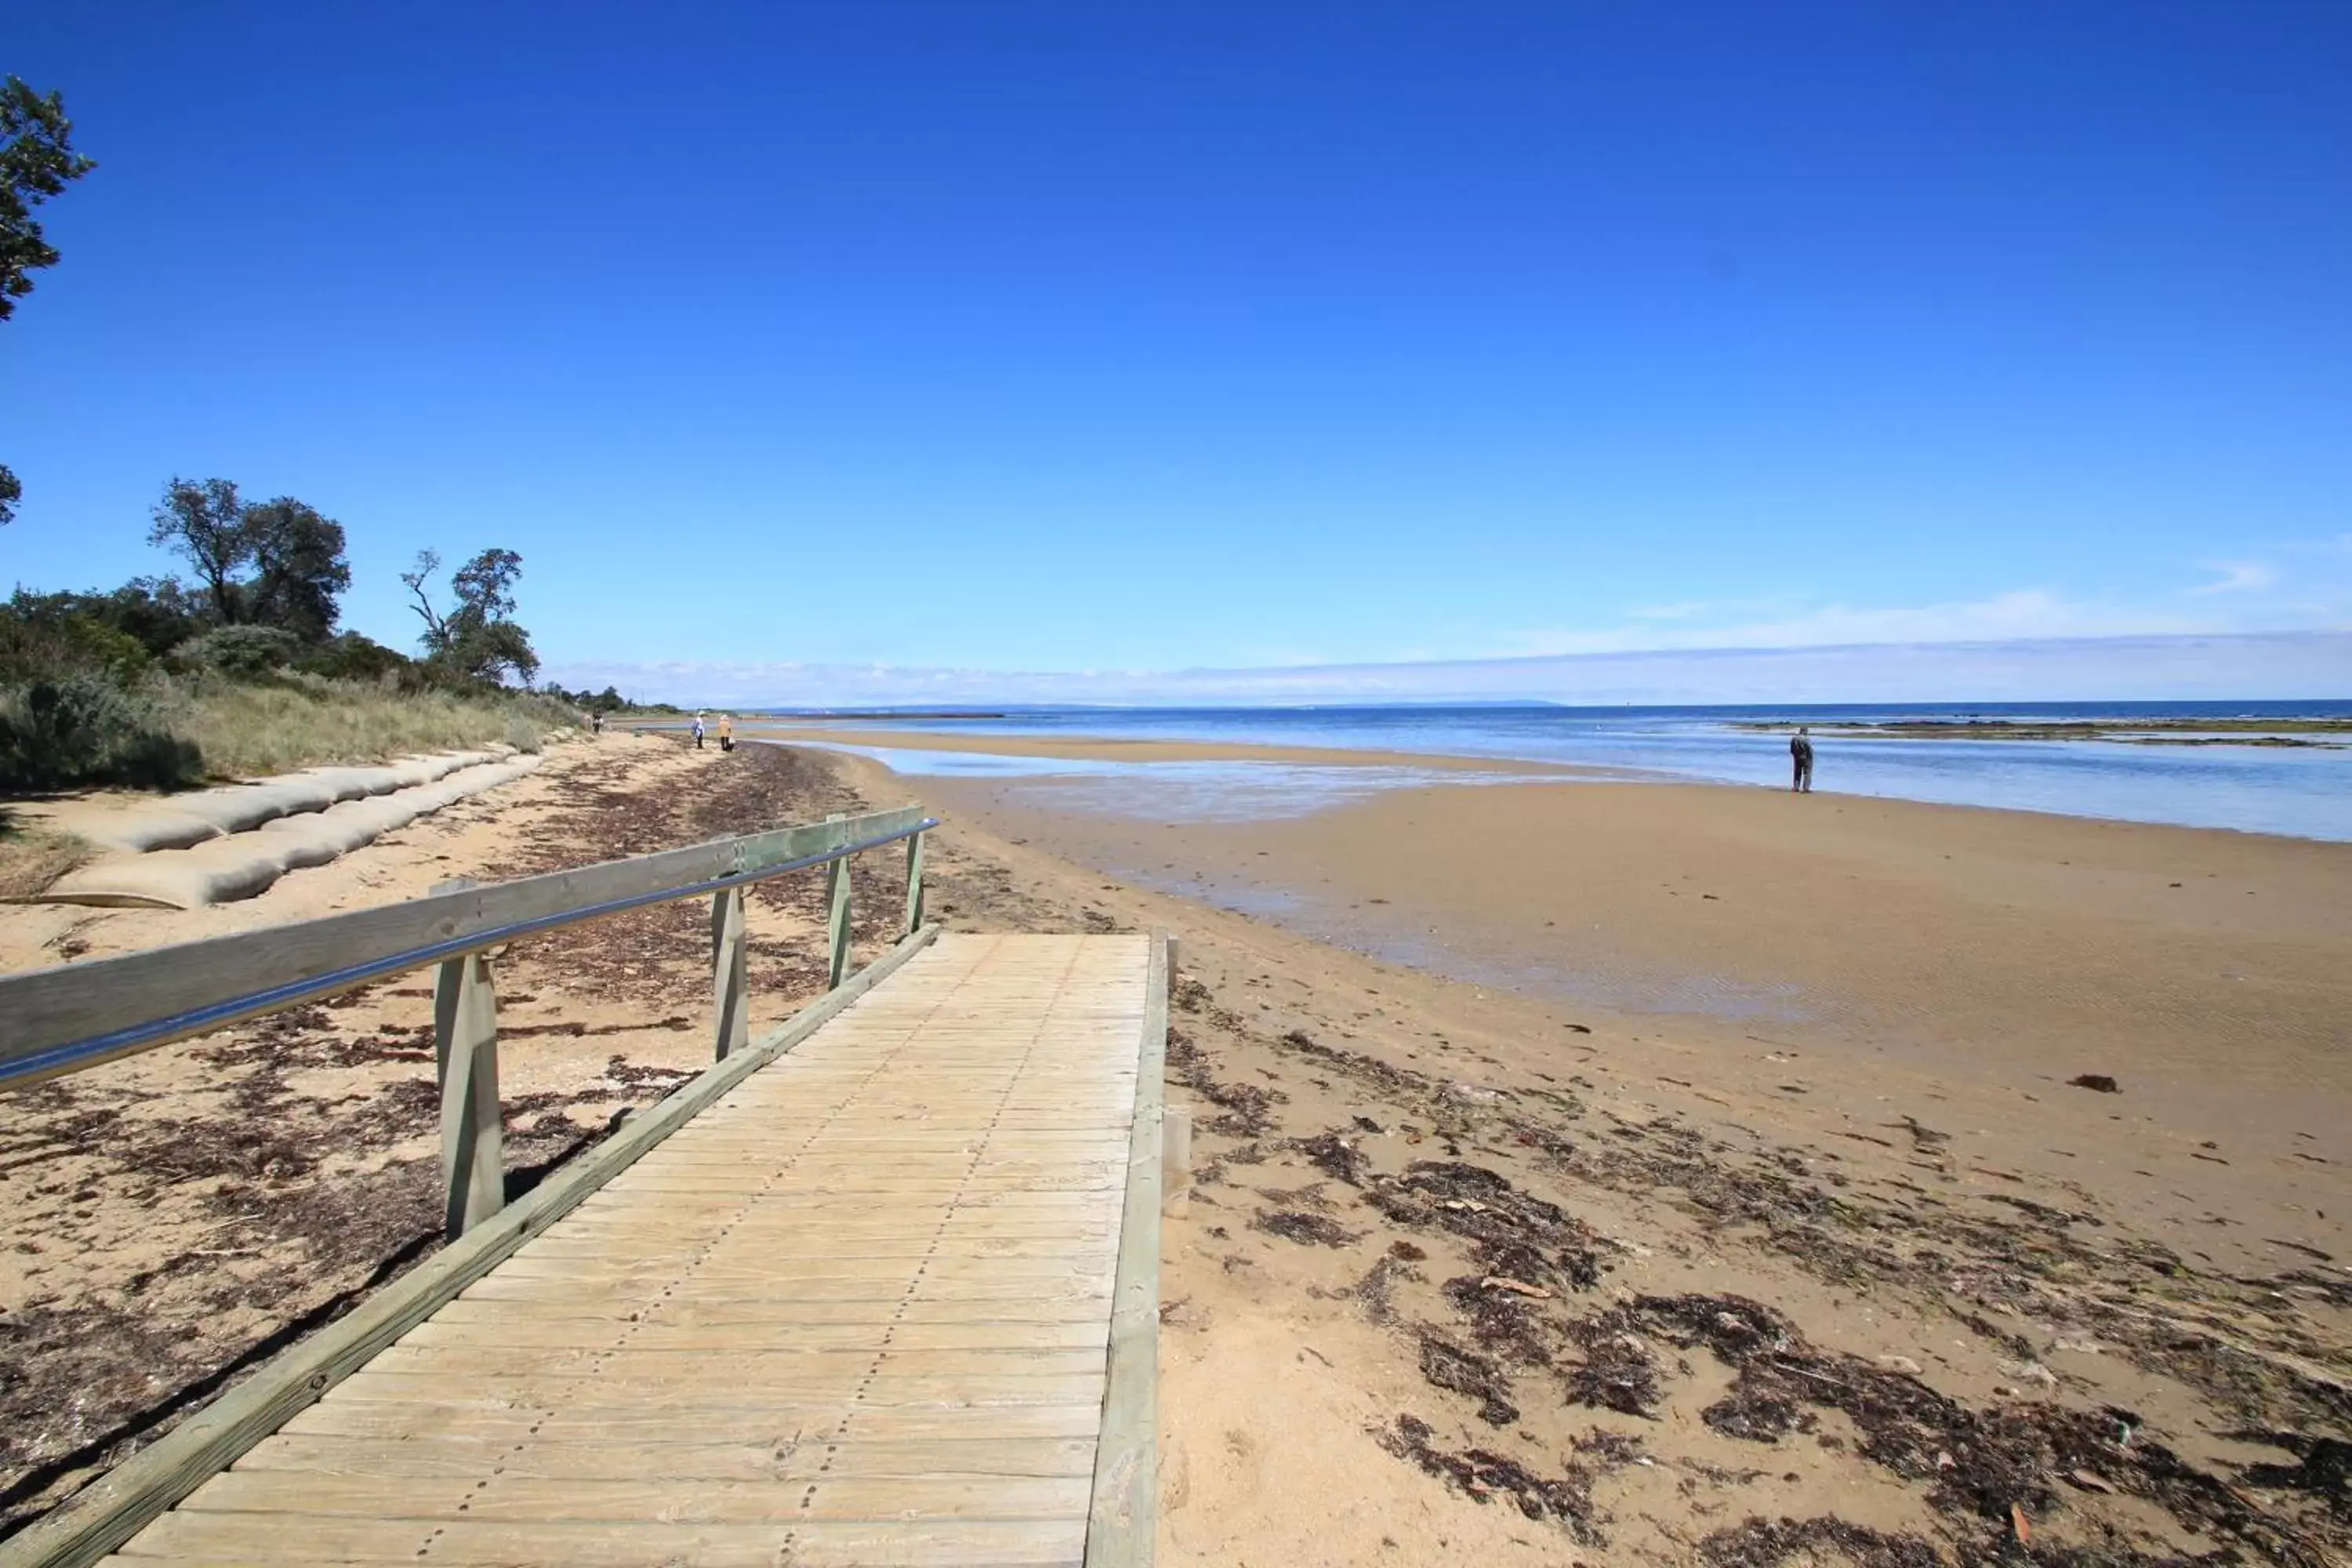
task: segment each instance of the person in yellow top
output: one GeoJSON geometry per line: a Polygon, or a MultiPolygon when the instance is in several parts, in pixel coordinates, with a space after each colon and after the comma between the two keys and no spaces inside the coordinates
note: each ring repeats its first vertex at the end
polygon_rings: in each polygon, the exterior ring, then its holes
{"type": "Polygon", "coordinates": [[[721,714],[719,719],[717,731],[721,752],[731,752],[734,744],[731,716],[728,714],[721,714]]]}

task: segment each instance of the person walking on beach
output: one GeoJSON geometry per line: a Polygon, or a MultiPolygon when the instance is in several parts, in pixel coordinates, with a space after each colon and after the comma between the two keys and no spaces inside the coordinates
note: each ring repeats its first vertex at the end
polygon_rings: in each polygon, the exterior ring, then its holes
{"type": "Polygon", "coordinates": [[[692,728],[692,732],[695,748],[698,750],[704,748],[705,731],[704,715],[698,710],[695,717],[692,728]]]}
{"type": "Polygon", "coordinates": [[[1810,738],[1808,727],[1801,726],[1790,743],[1793,767],[1791,792],[1811,794],[1813,770],[1813,747],[1810,738]]]}
{"type": "Polygon", "coordinates": [[[731,721],[731,714],[721,714],[718,723],[718,734],[720,749],[726,752],[731,752],[734,743],[731,721]]]}

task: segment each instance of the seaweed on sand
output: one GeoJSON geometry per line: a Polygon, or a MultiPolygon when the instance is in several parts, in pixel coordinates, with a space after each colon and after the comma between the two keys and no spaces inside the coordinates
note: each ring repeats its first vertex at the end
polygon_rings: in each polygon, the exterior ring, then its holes
{"type": "Polygon", "coordinates": [[[1423,1378],[1433,1386],[1465,1394],[1481,1401],[1480,1418],[1492,1426],[1506,1426],[1517,1420],[1520,1411],[1509,1399],[1510,1379],[1492,1362],[1424,1330],[1420,1340],[1420,1364],[1423,1378]]]}
{"type": "Polygon", "coordinates": [[[1251,1223],[1253,1227],[1299,1244],[1338,1247],[1349,1246],[1362,1238],[1360,1233],[1349,1231],[1330,1217],[1297,1211],[1262,1211],[1255,1215],[1251,1223]]]}
{"type": "Polygon", "coordinates": [[[1527,1518],[1559,1521],[1580,1544],[1597,1548],[1607,1545],[1591,1495],[1589,1475],[1579,1468],[1570,1466],[1557,1480],[1539,1478],[1509,1458],[1475,1447],[1451,1454],[1433,1446],[1434,1428],[1412,1415],[1400,1415],[1391,1429],[1380,1435],[1380,1442],[1389,1450],[1484,1504],[1498,1497],[1514,1503],[1527,1518]]]}
{"type": "Polygon", "coordinates": [[[1692,1350],[1702,1346],[1738,1373],[1728,1392],[1701,1414],[1707,1426],[1734,1437],[1766,1443],[1810,1427],[1821,1409],[1840,1410],[1859,1435],[1861,1455],[1905,1479],[1927,1483],[1930,1506],[1969,1525],[1982,1540],[1997,1542],[2019,1510],[2036,1519],[2068,1506],[2061,1479],[2092,1478],[2103,1488],[2150,1501],[2189,1529],[2241,1542],[2270,1561],[2308,1568],[2328,1562],[2323,1547],[2297,1524],[2263,1511],[2235,1488],[2186,1461],[2146,1433],[2131,1413],[2029,1402],[1974,1410],[1932,1389],[1916,1376],[1845,1355],[1817,1352],[1790,1322],[1759,1303],[1734,1296],[1638,1297],[1570,1328],[1588,1351],[1585,1364],[1568,1374],[1570,1400],[1647,1415],[1658,1399],[1656,1364],[1645,1338],[1692,1350]]]}
{"type": "Polygon", "coordinates": [[[1712,1568],[1777,1568],[1792,1562],[1807,1564],[1845,1563],[1853,1568],[1942,1568],[1943,1559],[1932,1543],[1917,1536],[1883,1533],[1832,1517],[1772,1521],[1752,1516],[1740,1525],[1713,1532],[1699,1542],[1696,1554],[1712,1568]]]}
{"type": "Polygon", "coordinates": [[[1493,1171],[1465,1163],[1423,1161],[1412,1163],[1402,1175],[1376,1177],[1366,1190],[1368,1200],[1393,1223],[1445,1230],[1474,1242],[1474,1258],[1486,1272],[1540,1287],[1585,1289],[1597,1282],[1602,1267],[1591,1246],[1592,1232],[1557,1205],[1515,1188],[1508,1179],[1493,1171]]]}
{"type": "Polygon", "coordinates": [[[1210,1058],[1181,1028],[1171,1026],[1168,1032],[1166,1062],[1171,1078],[1223,1112],[1201,1123],[1202,1131],[1236,1139],[1260,1139],[1274,1128],[1271,1106],[1287,1100],[1280,1091],[1254,1085],[1225,1083],[1213,1076],[1210,1058]]]}

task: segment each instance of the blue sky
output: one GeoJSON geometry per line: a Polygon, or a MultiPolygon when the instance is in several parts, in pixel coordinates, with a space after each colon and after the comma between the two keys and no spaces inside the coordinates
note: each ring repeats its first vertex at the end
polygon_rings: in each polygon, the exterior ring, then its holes
{"type": "Polygon", "coordinates": [[[1499,658],[1632,650],[2341,628],[2352,622],[2352,7],[2342,5],[53,5],[10,16],[0,68],[63,91],[96,173],[42,212],[64,258],[0,331],[0,453],[27,487],[0,574],[39,587],[99,585],[163,565],[142,543],[147,506],[173,472],[306,498],[352,530],[350,625],[404,647],[414,637],[395,575],[418,548],[520,550],[523,615],[553,673],[717,670],[806,664],[1068,672],[1499,658]]]}

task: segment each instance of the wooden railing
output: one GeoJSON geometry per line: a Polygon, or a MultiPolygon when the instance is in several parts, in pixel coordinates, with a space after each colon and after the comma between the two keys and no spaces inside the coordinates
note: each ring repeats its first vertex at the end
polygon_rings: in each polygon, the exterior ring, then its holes
{"type": "Polygon", "coordinates": [[[745,889],[761,880],[822,865],[828,868],[828,990],[840,988],[851,973],[850,856],[905,841],[907,934],[921,927],[923,837],[938,821],[911,807],[755,834],[620,861],[485,886],[454,884],[399,904],[0,978],[0,1089],[16,1088],[81,1070],[407,971],[436,965],[435,1025],[447,1230],[452,1240],[498,1213],[504,1202],[496,1005],[490,949],[624,910],[708,894],[712,900],[714,1056],[723,1063],[750,1040],[745,889]]]}

